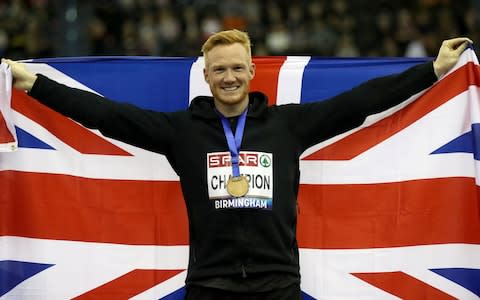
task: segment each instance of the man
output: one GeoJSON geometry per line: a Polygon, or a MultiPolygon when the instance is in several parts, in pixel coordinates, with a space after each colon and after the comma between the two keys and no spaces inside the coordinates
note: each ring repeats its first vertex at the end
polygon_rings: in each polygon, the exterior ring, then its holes
{"type": "Polygon", "coordinates": [[[301,299],[298,248],[296,238],[296,201],[299,179],[299,156],[307,148],[361,124],[367,116],[388,109],[431,85],[453,67],[462,52],[471,41],[465,37],[444,41],[435,61],[416,66],[400,74],[374,79],[342,94],[322,102],[267,107],[267,98],[260,92],[249,93],[249,84],[255,74],[255,66],[252,62],[249,37],[236,29],[213,34],[202,47],[205,58],[204,77],[214,97],[201,96],[194,99],[187,111],[168,113],[146,111],[133,106],[114,102],[94,94],[60,85],[42,75],[29,73],[21,63],[4,60],[11,66],[15,87],[24,90],[44,104],[88,127],[99,129],[105,135],[165,155],[180,178],[189,219],[190,248],[186,299],[301,299]]]}

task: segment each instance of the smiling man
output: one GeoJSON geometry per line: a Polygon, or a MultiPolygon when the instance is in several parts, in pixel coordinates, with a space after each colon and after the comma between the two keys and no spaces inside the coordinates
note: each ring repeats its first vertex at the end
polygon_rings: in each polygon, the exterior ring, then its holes
{"type": "Polygon", "coordinates": [[[28,91],[30,95],[51,108],[91,128],[97,128],[105,135],[165,155],[180,178],[189,219],[190,248],[186,299],[233,299],[290,300],[301,299],[298,245],[296,240],[297,198],[299,175],[299,156],[309,147],[362,124],[366,117],[394,106],[433,84],[437,79],[453,67],[470,40],[464,37],[444,41],[435,60],[415,66],[399,74],[373,79],[351,90],[321,102],[270,106],[265,95],[259,92],[249,92],[249,84],[255,74],[255,66],[252,62],[249,35],[236,29],[213,34],[202,47],[205,58],[204,76],[214,97],[201,96],[194,99],[188,110],[168,113],[150,111],[109,100],[95,94],[61,85],[40,74],[35,75],[27,71],[22,63],[4,60],[11,66],[16,88],[28,91]]]}

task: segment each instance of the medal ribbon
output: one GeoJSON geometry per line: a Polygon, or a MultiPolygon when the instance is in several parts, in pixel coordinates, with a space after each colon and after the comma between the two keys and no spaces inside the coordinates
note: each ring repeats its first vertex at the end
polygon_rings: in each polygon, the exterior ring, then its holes
{"type": "Polygon", "coordinates": [[[232,173],[233,177],[240,177],[239,162],[239,153],[240,147],[243,137],[244,130],[248,108],[241,113],[238,119],[237,127],[235,132],[235,136],[234,136],[231,128],[230,123],[227,118],[217,111],[217,113],[220,117],[224,131],[231,156],[232,173]]]}

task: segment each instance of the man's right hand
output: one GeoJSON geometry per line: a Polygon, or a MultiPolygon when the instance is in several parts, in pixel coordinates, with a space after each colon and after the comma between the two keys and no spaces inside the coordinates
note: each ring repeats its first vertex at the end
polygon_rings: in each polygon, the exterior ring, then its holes
{"type": "Polygon", "coordinates": [[[17,89],[21,90],[30,91],[37,78],[37,76],[26,69],[25,65],[22,63],[10,60],[11,59],[1,59],[2,63],[5,63],[9,65],[11,69],[13,80],[13,86],[17,89]]]}

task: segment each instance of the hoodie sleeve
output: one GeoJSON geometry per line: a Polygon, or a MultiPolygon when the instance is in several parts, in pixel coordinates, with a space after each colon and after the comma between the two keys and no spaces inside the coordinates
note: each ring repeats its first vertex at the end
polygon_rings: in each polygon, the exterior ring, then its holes
{"type": "Polygon", "coordinates": [[[172,114],[166,113],[156,112],[139,108],[130,104],[116,102],[90,92],[66,86],[50,79],[38,73],[38,77],[29,93],[29,95],[50,108],[78,122],[88,128],[97,129],[106,136],[152,151],[165,154],[169,151],[170,145],[175,134],[175,129],[171,120],[172,114]]]}
{"type": "Polygon", "coordinates": [[[372,79],[352,89],[324,101],[309,103],[292,108],[294,112],[292,121],[296,126],[292,126],[294,134],[299,140],[300,147],[302,151],[313,145],[361,125],[365,120],[367,116],[384,111],[408,99],[412,96],[432,86],[438,80],[433,69],[433,62],[428,62],[411,67],[402,73],[372,79]]]}

